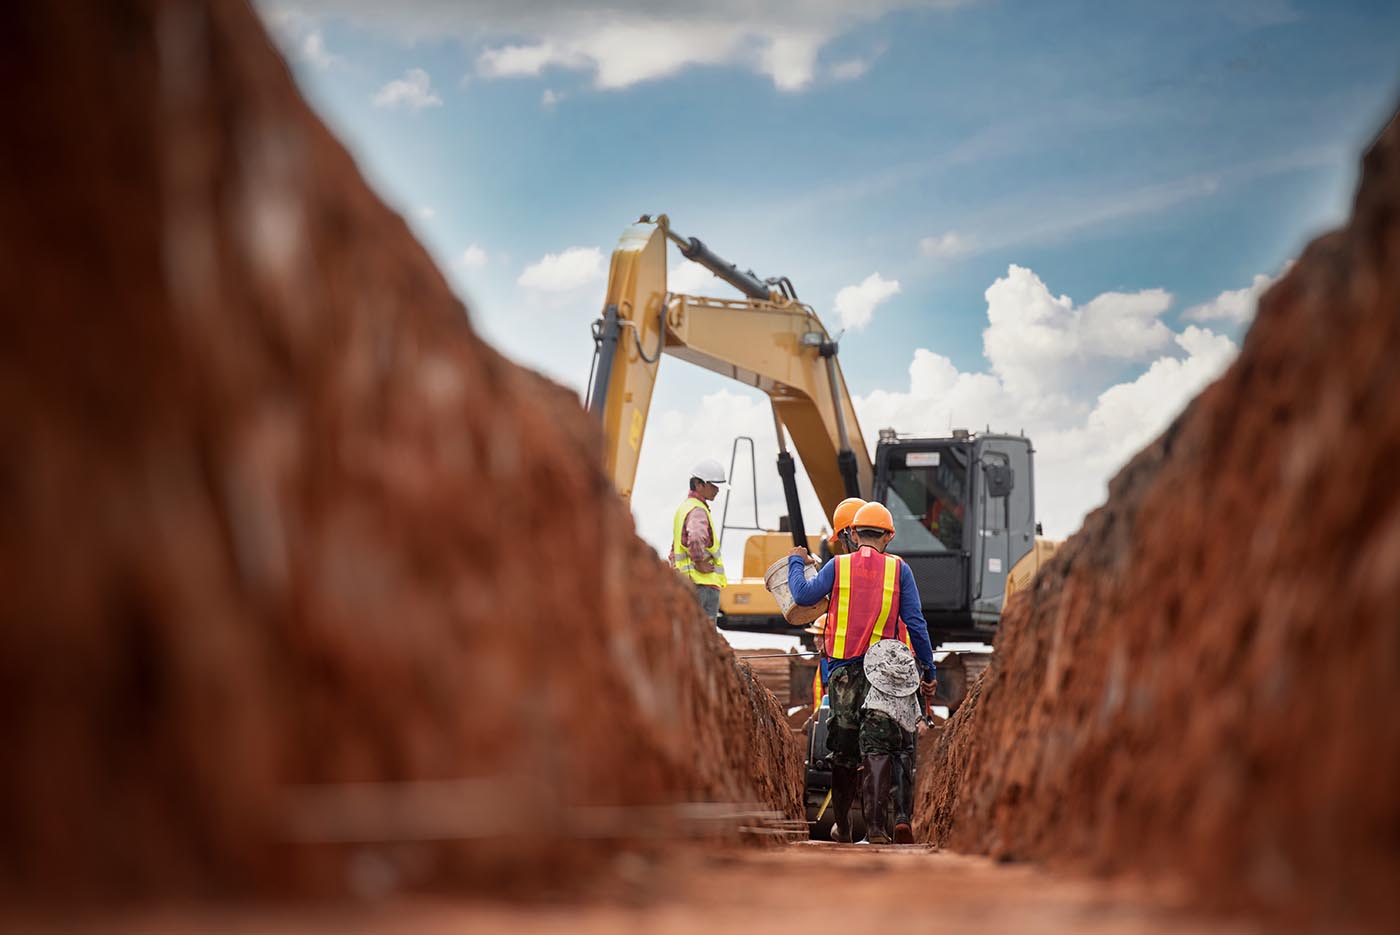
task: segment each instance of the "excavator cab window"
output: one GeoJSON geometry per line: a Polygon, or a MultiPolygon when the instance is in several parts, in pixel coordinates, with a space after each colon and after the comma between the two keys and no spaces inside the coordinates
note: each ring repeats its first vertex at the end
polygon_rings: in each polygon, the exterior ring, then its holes
{"type": "Polygon", "coordinates": [[[886,502],[895,520],[897,551],[917,554],[944,551],[956,551],[964,548],[963,537],[968,455],[964,445],[951,445],[932,450],[890,451],[886,465],[888,476],[886,502]]]}

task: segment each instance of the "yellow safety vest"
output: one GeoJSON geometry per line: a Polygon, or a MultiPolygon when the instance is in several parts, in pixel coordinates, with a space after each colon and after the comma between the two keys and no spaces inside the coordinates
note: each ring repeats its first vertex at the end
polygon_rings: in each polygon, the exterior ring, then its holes
{"type": "Polygon", "coordinates": [[[715,535],[712,515],[705,501],[691,496],[683,502],[675,514],[673,528],[672,562],[674,567],[696,584],[725,588],[727,581],[717,536],[715,535]],[[682,544],[682,536],[686,517],[697,507],[703,510],[710,528],[711,546],[705,551],[714,563],[714,570],[710,572],[702,572],[696,569],[690,557],[688,549],[682,544]]]}

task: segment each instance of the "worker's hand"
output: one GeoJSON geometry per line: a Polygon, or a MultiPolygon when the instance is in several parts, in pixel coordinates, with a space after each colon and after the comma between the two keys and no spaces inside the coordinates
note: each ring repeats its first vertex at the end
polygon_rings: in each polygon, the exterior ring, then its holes
{"type": "Polygon", "coordinates": [[[938,683],[936,678],[923,681],[920,684],[920,689],[926,697],[931,699],[936,692],[938,683]]]}
{"type": "Polygon", "coordinates": [[[789,556],[794,556],[802,558],[805,564],[810,558],[808,551],[805,547],[797,546],[790,549],[789,556]]]}

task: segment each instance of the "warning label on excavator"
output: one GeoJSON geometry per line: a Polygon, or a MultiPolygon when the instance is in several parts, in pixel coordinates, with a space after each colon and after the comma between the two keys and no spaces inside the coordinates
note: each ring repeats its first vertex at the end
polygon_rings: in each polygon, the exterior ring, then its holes
{"type": "Polygon", "coordinates": [[[643,418],[639,409],[633,409],[629,432],[629,443],[632,449],[638,450],[643,429],[643,418]]]}
{"type": "Polygon", "coordinates": [[[940,452],[934,452],[909,452],[906,456],[906,467],[935,467],[940,465],[940,452]]]}
{"type": "Polygon", "coordinates": [[[992,573],[1000,573],[1002,570],[1002,562],[1001,558],[988,558],[988,571],[992,573]]]}

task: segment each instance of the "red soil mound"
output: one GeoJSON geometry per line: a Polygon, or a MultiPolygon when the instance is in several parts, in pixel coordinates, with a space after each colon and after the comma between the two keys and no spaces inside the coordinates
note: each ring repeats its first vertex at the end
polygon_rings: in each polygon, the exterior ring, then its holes
{"type": "Polygon", "coordinates": [[[236,0],[8,4],[1,16],[8,94],[0,152],[0,278],[8,308],[0,324],[0,515],[0,894],[20,895],[335,889],[346,884],[346,853],[298,839],[370,841],[348,866],[377,880],[532,881],[566,875],[610,839],[671,827],[673,812],[586,808],[738,800],[799,817],[800,756],[780,709],[734,657],[672,573],[635,537],[630,517],[600,469],[594,428],[571,394],[503,360],[474,335],[464,311],[404,224],[366,188],[350,158],[309,111],[248,5],[236,0]]]}
{"type": "Polygon", "coordinates": [[[993,666],[945,733],[933,769],[925,771],[919,797],[925,837],[958,848],[1014,857],[1083,861],[1107,870],[1129,869],[1182,876],[1206,905],[1262,909],[1304,926],[1400,925],[1400,720],[1393,715],[1400,696],[1400,225],[1400,123],[1392,121],[1366,157],[1350,225],[1313,243],[1288,275],[1266,295],[1236,364],[1112,482],[1110,495],[1006,619],[993,666]]]}

